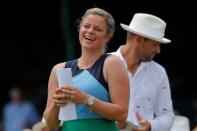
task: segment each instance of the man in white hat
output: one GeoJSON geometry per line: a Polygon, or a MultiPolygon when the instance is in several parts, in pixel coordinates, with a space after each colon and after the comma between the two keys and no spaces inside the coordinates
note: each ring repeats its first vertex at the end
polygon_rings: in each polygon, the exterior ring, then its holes
{"type": "Polygon", "coordinates": [[[138,13],[134,15],[132,20],[128,26],[124,24],[120,24],[123,29],[127,31],[127,35],[126,44],[122,45],[117,51],[112,53],[113,54],[121,58],[125,65],[128,71],[128,75],[130,80],[130,84],[131,90],[130,94],[129,113],[127,118],[128,122],[127,124],[119,123],[119,127],[122,128],[128,126],[120,131],[170,131],[173,124],[174,118],[170,87],[169,86],[169,82],[167,74],[164,68],[159,64],[153,60],[156,54],[160,54],[160,44],[166,44],[172,42],[168,39],[164,38],[166,23],[161,19],[155,16],[148,14],[142,13],[138,13]]]}

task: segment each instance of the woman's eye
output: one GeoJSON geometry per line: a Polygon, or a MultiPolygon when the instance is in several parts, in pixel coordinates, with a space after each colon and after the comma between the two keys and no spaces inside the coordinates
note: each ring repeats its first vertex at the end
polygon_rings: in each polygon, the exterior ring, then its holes
{"type": "Polygon", "coordinates": [[[87,25],[82,26],[85,28],[89,28],[89,26],[87,25]]]}
{"type": "Polygon", "coordinates": [[[102,29],[96,28],[95,30],[100,32],[101,30],[102,29]]]}

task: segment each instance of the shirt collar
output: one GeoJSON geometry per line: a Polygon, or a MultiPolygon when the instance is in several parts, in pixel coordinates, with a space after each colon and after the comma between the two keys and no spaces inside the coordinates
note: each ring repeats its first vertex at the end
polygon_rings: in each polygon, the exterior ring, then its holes
{"type": "Polygon", "coordinates": [[[126,68],[127,70],[128,68],[126,61],[123,56],[121,52],[121,47],[120,46],[116,52],[118,57],[119,56],[121,60],[122,60],[124,65],[126,68]]]}
{"type": "MultiPolygon", "coordinates": [[[[116,56],[120,56],[119,57],[123,62],[123,63],[127,70],[128,68],[126,61],[123,56],[121,52],[121,45],[116,52],[112,53],[113,54],[118,55],[116,56]]],[[[140,63],[139,70],[140,70],[147,67],[150,62],[153,62],[151,61],[148,62],[147,60],[147,62],[143,61],[141,62],[140,63]]]]}

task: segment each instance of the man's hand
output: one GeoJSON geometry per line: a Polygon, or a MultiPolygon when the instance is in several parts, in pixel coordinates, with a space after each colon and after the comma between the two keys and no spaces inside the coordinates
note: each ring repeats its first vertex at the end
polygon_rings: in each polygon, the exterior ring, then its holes
{"type": "Polygon", "coordinates": [[[139,128],[133,130],[136,131],[151,131],[151,125],[149,121],[143,118],[139,112],[136,113],[137,120],[140,126],[139,127],[139,128]]]}
{"type": "Polygon", "coordinates": [[[117,122],[118,127],[119,129],[123,129],[126,128],[127,124],[126,122],[124,123],[117,122]]]}

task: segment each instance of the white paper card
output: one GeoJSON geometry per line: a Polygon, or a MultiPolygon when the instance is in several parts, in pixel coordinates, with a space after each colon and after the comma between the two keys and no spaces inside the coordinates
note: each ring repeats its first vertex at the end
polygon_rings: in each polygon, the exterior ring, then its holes
{"type": "MultiPolygon", "coordinates": [[[[71,68],[57,68],[56,71],[59,87],[67,85],[71,85],[73,84],[72,81],[72,75],[71,68]]],[[[62,121],[77,119],[76,112],[75,104],[73,103],[69,103],[64,106],[60,107],[59,116],[59,120],[64,120],[62,121]]]]}
{"type": "MultiPolygon", "coordinates": [[[[128,118],[127,124],[128,124],[129,129],[134,129],[139,128],[140,125],[139,124],[137,120],[136,121],[136,116],[134,115],[130,115],[128,118]]],[[[131,113],[134,114],[136,113],[131,113]]]]}
{"type": "Polygon", "coordinates": [[[128,124],[129,129],[135,129],[139,128],[139,125],[137,124],[135,124],[129,121],[127,121],[127,126],[128,124]]]}

